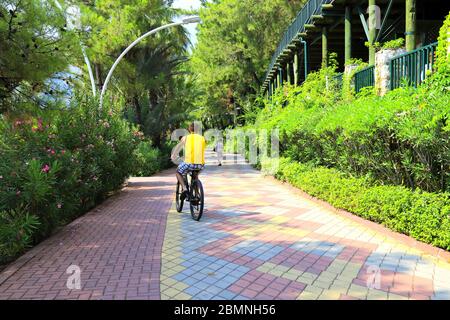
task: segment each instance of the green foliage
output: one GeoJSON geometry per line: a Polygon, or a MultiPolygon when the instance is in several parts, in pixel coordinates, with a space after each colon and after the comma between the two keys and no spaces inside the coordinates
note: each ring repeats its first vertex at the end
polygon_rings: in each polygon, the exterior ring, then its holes
{"type": "Polygon", "coordinates": [[[136,176],[150,176],[166,168],[170,167],[170,163],[169,159],[170,155],[168,152],[168,146],[163,150],[153,147],[151,142],[144,140],[139,143],[133,155],[135,162],[133,165],[133,170],[132,174],[136,176]]]}
{"type": "Polygon", "coordinates": [[[56,73],[65,71],[74,58],[73,54],[74,50],[80,50],[73,32],[68,30],[64,14],[56,5],[54,1],[16,0],[0,0],[0,46],[1,50],[0,59],[0,112],[20,110],[24,106],[19,102],[23,101],[36,100],[39,93],[51,91],[46,80],[51,77],[58,77],[56,73]]]}
{"type": "Polygon", "coordinates": [[[438,71],[443,73],[445,72],[450,73],[450,57],[448,51],[448,47],[450,44],[448,40],[450,35],[450,12],[444,22],[440,30],[438,41],[438,46],[436,52],[436,67],[438,71]]]}
{"type": "Polygon", "coordinates": [[[381,47],[381,49],[396,49],[400,48],[404,46],[405,41],[403,38],[399,38],[389,41],[385,42],[381,47]]]}
{"type": "Polygon", "coordinates": [[[354,78],[355,74],[368,66],[368,63],[363,61],[360,59],[357,59],[353,58],[346,62],[346,65],[351,66],[355,66],[355,67],[352,71],[345,74],[343,75],[342,92],[341,90],[342,98],[343,100],[348,102],[352,101],[355,97],[354,78]]]}
{"type": "Polygon", "coordinates": [[[450,159],[448,146],[450,142],[448,120],[449,114],[450,96],[425,87],[419,89],[403,88],[390,92],[384,97],[375,96],[372,91],[358,95],[358,99],[351,101],[340,101],[335,89],[324,90],[326,77],[319,73],[311,76],[304,85],[298,88],[285,87],[282,91],[277,92],[261,111],[251,128],[258,129],[280,129],[280,149],[284,155],[303,163],[311,162],[317,165],[336,168],[341,171],[360,176],[368,175],[383,183],[399,185],[431,191],[450,191],[450,159]]]}
{"type": "MultiPolygon", "coordinates": [[[[141,131],[152,140],[155,146],[160,147],[164,145],[168,131],[181,125],[188,117],[195,91],[192,85],[192,77],[187,72],[186,67],[181,64],[187,60],[189,41],[188,36],[184,28],[180,26],[163,30],[145,39],[132,49],[120,63],[114,73],[108,94],[113,99],[123,99],[125,103],[125,110],[128,120],[138,125],[141,131]]],[[[98,83],[103,83],[110,66],[126,47],[140,36],[155,28],[172,22],[180,12],[171,7],[172,1],[160,0],[149,1],[133,0],[104,0],[102,1],[91,1],[81,4],[82,16],[82,22],[86,27],[82,37],[88,48],[87,52],[93,63],[98,83]]]]}
{"type": "Polygon", "coordinates": [[[206,3],[205,7],[199,11],[203,22],[199,27],[198,43],[193,52],[190,65],[193,73],[197,76],[196,83],[199,93],[195,103],[199,111],[197,115],[208,125],[223,128],[233,123],[235,112],[242,113],[244,106],[252,103],[259,91],[264,74],[281,36],[289,24],[306,0],[285,1],[281,0],[263,1],[255,0],[225,0],[206,3]],[[237,110],[238,106],[242,111],[237,110]]]}
{"type": "Polygon", "coordinates": [[[25,249],[31,245],[32,241],[32,235],[39,226],[39,221],[37,217],[17,209],[16,211],[4,211],[0,212],[0,264],[5,263],[9,257],[13,257],[21,253],[25,249]]]}
{"type": "Polygon", "coordinates": [[[431,76],[426,79],[425,85],[430,88],[438,94],[442,94],[446,95],[450,94],[450,77],[448,76],[450,73],[450,56],[448,52],[448,47],[450,46],[450,42],[448,41],[450,33],[450,13],[446,19],[440,31],[436,53],[435,70],[431,76]]]}
{"type": "Polygon", "coordinates": [[[121,187],[124,181],[129,175],[134,163],[133,152],[141,135],[126,122],[122,118],[120,110],[106,106],[100,111],[96,100],[81,97],[73,100],[69,109],[42,113],[41,117],[25,116],[16,119],[2,117],[0,121],[0,156],[2,160],[0,164],[0,218],[3,222],[0,236],[3,240],[0,244],[1,260],[6,260],[31,243],[35,243],[47,236],[57,227],[70,221],[91,208],[104,199],[107,195],[121,187]],[[12,236],[20,232],[21,236],[15,244],[11,243],[12,236]]]}
{"type": "MultiPolygon", "coordinates": [[[[313,196],[326,201],[336,207],[350,211],[366,219],[380,223],[391,229],[413,237],[419,240],[450,251],[450,193],[433,194],[417,190],[415,191],[399,186],[376,186],[370,179],[352,177],[336,170],[322,167],[314,167],[296,162],[288,158],[282,158],[275,176],[281,180],[286,181],[313,196]]],[[[262,160],[262,171],[273,167],[269,159],[262,160]]]]}

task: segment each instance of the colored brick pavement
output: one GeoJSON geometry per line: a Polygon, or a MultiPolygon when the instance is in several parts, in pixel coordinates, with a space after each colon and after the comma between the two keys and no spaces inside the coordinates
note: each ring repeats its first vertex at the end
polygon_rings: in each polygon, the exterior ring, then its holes
{"type": "Polygon", "coordinates": [[[358,222],[316,203],[278,182],[265,178],[239,158],[237,164],[227,160],[223,167],[217,167],[208,152],[208,167],[201,175],[206,195],[205,214],[200,222],[192,221],[187,205],[183,213],[176,213],[173,202],[174,179],[171,171],[148,178],[133,178],[129,187],[88,214],[78,219],[58,233],[29,252],[0,274],[0,299],[264,299],[450,299],[450,263],[406,243],[369,224],[358,222]],[[81,269],[81,290],[68,290],[66,268],[77,264],[81,269]]]}

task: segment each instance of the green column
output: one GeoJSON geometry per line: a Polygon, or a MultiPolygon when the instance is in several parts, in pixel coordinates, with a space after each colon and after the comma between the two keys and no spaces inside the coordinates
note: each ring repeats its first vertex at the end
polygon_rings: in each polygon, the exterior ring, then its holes
{"type": "Polygon", "coordinates": [[[278,75],[276,74],[274,75],[273,86],[274,90],[272,91],[274,92],[276,91],[278,84],[278,75]]]}
{"type": "Polygon", "coordinates": [[[283,68],[281,67],[280,66],[278,74],[279,76],[279,87],[282,87],[283,85],[283,68]]]}
{"type": "Polygon", "coordinates": [[[326,26],[322,27],[322,67],[327,67],[328,65],[328,34],[326,26]]]}
{"type": "Polygon", "coordinates": [[[294,73],[294,84],[297,85],[298,85],[299,80],[298,82],[299,63],[298,50],[297,48],[294,57],[293,69],[294,73]]]}
{"type": "Polygon", "coordinates": [[[405,21],[405,39],[406,49],[407,51],[411,51],[415,49],[416,36],[416,0],[406,0],[405,21]]]}
{"type": "Polygon", "coordinates": [[[376,36],[376,1],[374,0],[369,0],[369,44],[370,42],[369,51],[369,64],[374,66],[375,62],[375,50],[374,43],[376,36]]]}
{"type": "Polygon", "coordinates": [[[345,8],[345,62],[349,61],[351,59],[352,55],[352,42],[351,44],[352,38],[351,40],[352,35],[351,16],[351,9],[348,5],[345,8]]]}
{"type": "Polygon", "coordinates": [[[291,65],[289,61],[286,66],[286,79],[288,84],[291,84],[291,65]]]}

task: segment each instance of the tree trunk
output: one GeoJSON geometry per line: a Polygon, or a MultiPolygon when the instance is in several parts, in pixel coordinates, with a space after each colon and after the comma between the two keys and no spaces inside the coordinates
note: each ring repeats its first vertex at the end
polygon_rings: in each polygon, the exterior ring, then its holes
{"type": "Polygon", "coordinates": [[[150,111],[154,109],[152,108],[158,104],[158,96],[156,92],[152,90],[148,90],[149,105],[149,109],[150,111]]]}
{"type": "Polygon", "coordinates": [[[137,95],[134,95],[133,99],[133,103],[135,108],[136,117],[136,121],[141,127],[142,125],[142,112],[138,97],[137,95]]]}
{"type": "Polygon", "coordinates": [[[101,91],[103,86],[103,81],[102,74],[101,65],[97,63],[96,62],[94,66],[95,70],[95,74],[98,90],[101,91]]]}

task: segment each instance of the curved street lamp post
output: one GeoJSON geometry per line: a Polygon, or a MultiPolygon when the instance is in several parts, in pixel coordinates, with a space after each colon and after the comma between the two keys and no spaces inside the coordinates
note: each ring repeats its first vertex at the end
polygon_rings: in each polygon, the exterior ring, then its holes
{"type": "Polygon", "coordinates": [[[109,82],[115,69],[124,56],[136,45],[141,41],[151,35],[161,30],[180,25],[202,22],[198,16],[190,16],[192,17],[184,18],[182,21],[168,24],[157,28],[150,31],[144,34],[138,38],[126,48],[116,60],[112,66],[106,78],[102,88],[100,99],[100,107],[102,109],[104,96],[109,82]]]}

